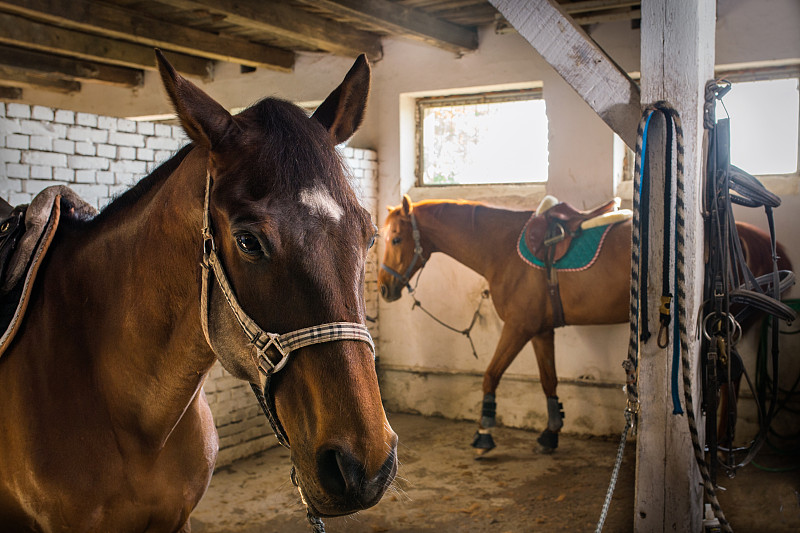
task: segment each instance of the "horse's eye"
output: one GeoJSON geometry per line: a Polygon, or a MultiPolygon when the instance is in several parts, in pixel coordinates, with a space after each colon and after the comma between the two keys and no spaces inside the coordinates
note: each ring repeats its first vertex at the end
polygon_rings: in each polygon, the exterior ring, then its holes
{"type": "Polygon", "coordinates": [[[401,243],[402,240],[401,237],[394,237],[391,242],[392,242],[393,245],[397,245],[401,243]]]}
{"type": "Polygon", "coordinates": [[[239,248],[245,253],[251,255],[257,254],[261,252],[261,246],[258,239],[250,233],[241,233],[235,236],[236,242],[239,248]]]}

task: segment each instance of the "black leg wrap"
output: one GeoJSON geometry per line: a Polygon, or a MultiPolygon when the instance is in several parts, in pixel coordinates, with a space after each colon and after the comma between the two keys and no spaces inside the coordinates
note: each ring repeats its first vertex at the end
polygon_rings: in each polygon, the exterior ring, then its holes
{"type": "Polygon", "coordinates": [[[481,427],[487,429],[495,426],[496,407],[495,396],[492,394],[486,394],[483,399],[481,415],[481,427]]]}
{"type": "Polygon", "coordinates": [[[548,429],[545,429],[538,438],[537,441],[540,445],[539,452],[542,453],[552,453],[558,446],[558,433],[552,431],[548,429]]]}
{"type": "Polygon", "coordinates": [[[494,449],[496,446],[493,440],[491,433],[485,432],[477,431],[475,435],[472,443],[472,447],[482,450],[488,451],[494,449]]]}

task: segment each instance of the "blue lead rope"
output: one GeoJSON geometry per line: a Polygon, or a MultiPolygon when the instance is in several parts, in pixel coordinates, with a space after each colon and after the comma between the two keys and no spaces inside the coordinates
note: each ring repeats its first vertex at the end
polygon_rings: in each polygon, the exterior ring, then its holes
{"type": "MultiPolygon", "coordinates": [[[[680,356],[679,329],[679,321],[674,316],[672,321],[673,337],[673,347],[671,377],[671,394],[673,405],[673,415],[679,415],[684,413],[680,402],[679,383],[680,356]]],[[[657,109],[653,109],[648,116],[643,129],[641,155],[641,165],[642,173],[644,176],[647,163],[647,147],[648,131],[650,122],[657,109]]],[[[644,180],[640,180],[638,193],[641,204],[644,180]]],[[[677,281],[677,259],[674,264],[674,274],[673,279],[677,281]]],[[[677,257],[677,239],[674,248],[674,253],[673,257],[677,257]]],[[[639,301],[637,301],[637,316],[639,313],[639,301]]],[[[642,242],[649,237],[644,235],[640,242],[642,242]]],[[[643,289],[646,294],[647,289],[646,284],[643,289]]],[[[664,238],[670,238],[665,232],[664,238]]],[[[646,272],[642,272],[642,277],[646,276],[646,272]]],[[[647,189],[649,194],[650,189],[649,183],[647,189]]],[[[665,206],[665,209],[670,209],[670,206],[665,206]]],[[[670,314],[672,314],[672,310],[670,305],[670,314]]],[[[666,164],[671,165],[671,160],[666,164]]],[[[644,313],[649,312],[645,308],[644,313]]],[[[669,120],[667,126],[670,127],[669,120]]]]}

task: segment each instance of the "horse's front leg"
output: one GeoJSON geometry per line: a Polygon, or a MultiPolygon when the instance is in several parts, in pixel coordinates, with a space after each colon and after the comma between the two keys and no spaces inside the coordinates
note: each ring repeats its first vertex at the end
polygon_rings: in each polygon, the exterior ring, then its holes
{"type": "Polygon", "coordinates": [[[483,387],[484,398],[479,428],[474,437],[472,445],[477,451],[479,457],[496,447],[490,431],[495,425],[495,416],[496,410],[495,393],[500,380],[503,374],[519,353],[526,342],[530,339],[530,335],[506,323],[503,328],[501,336],[492,359],[484,374],[483,387]]]}
{"type": "Polygon", "coordinates": [[[533,337],[532,342],[538,365],[542,388],[547,399],[548,417],[548,422],[547,426],[538,439],[540,453],[552,453],[558,445],[558,433],[563,425],[563,414],[562,405],[559,401],[556,393],[557,381],[554,353],[554,331],[550,330],[533,337]]]}

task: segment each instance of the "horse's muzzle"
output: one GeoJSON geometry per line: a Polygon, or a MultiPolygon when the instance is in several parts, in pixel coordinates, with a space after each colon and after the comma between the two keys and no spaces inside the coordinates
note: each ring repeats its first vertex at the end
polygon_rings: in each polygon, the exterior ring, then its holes
{"type": "Polygon", "coordinates": [[[380,292],[381,296],[385,301],[390,302],[396,301],[400,298],[402,294],[402,290],[403,286],[399,284],[380,283],[380,292]]]}
{"type": "Polygon", "coordinates": [[[316,516],[323,517],[338,516],[355,512],[371,507],[378,503],[396,475],[397,467],[396,446],[392,446],[391,450],[375,475],[368,478],[363,464],[350,453],[342,448],[327,450],[318,454],[317,465],[320,485],[325,491],[325,502],[311,501],[307,502],[316,516]]]}

